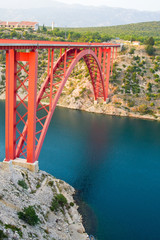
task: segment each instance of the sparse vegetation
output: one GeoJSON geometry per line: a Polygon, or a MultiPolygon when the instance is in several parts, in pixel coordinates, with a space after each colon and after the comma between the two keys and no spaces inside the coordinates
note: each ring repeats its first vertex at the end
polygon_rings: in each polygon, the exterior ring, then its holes
{"type": "Polygon", "coordinates": [[[22,210],[24,211],[18,212],[18,217],[30,225],[34,226],[34,225],[38,224],[39,220],[40,221],[37,215],[33,206],[28,206],[30,207],[26,207],[22,210]]]}
{"type": "Polygon", "coordinates": [[[7,236],[8,235],[4,234],[3,230],[0,230],[0,240],[4,240],[3,239],[7,238],[7,236]]]}
{"type": "Polygon", "coordinates": [[[23,180],[19,180],[18,183],[18,185],[22,187],[24,189],[28,189],[28,187],[25,181],[23,180]]]}
{"type": "Polygon", "coordinates": [[[14,232],[18,232],[19,236],[22,237],[23,235],[23,234],[20,228],[19,228],[14,225],[9,224],[5,224],[5,227],[6,229],[10,229],[14,232]]]}
{"type": "Polygon", "coordinates": [[[55,195],[52,201],[51,208],[49,208],[53,211],[56,211],[60,208],[64,208],[62,207],[67,206],[67,200],[64,196],[63,194],[59,194],[55,195]]]}

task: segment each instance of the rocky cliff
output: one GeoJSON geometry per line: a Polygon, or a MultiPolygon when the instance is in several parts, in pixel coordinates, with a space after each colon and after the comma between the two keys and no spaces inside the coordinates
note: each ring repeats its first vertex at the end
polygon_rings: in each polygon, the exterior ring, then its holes
{"type": "Polygon", "coordinates": [[[40,171],[36,173],[30,172],[29,170],[16,166],[10,165],[7,167],[2,163],[0,163],[0,235],[0,239],[34,239],[41,240],[39,239],[60,240],[85,240],[89,239],[82,224],[82,218],[78,211],[78,207],[74,201],[73,196],[75,189],[63,181],[55,178],[49,174],[43,171],[40,171]]]}

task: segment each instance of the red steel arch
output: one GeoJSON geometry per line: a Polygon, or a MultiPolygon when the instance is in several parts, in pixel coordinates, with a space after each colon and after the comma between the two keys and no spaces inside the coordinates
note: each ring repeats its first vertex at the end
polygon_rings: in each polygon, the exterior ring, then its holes
{"type": "MultiPolygon", "coordinates": [[[[43,142],[52,117],[61,93],[64,87],[66,82],[72,71],[80,59],[84,58],[84,60],[88,68],[90,74],[94,92],[94,96],[97,101],[97,97],[103,97],[106,102],[105,86],[101,67],[95,52],[89,49],[83,50],[77,49],[75,52],[75,49],[70,49],[64,52],[62,56],[58,60],[53,68],[52,72],[48,75],[41,88],[37,97],[36,106],[37,106],[36,113],[43,111],[43,117],[38,119],[38,113],[36,121],[37,128],[37,132],[35,133],[36,137],[35,150],[35,161],[38,159],[43,142]],[[44,100],[50,98],[50,102],[48,105],[44,104],[44,100]],[[95,72],[93,75],[93,68],[95,72]],[[66,66],[65,64],[66,61],[66,66]]],[[[18,143],[16,154],[16,158],[21,156],[28,157],[23,153],[27,151],[24,145],[27,134],[28,121],[26,121],[22,135],[19,140],[19,145],[18,143]]]]}
{"type": "Polygon", "coordinates": [[[78,61],[83,58],[88,68],[92,83],[95,100],[102,97],[105,102],[108,97],[108,92],[109,76],[112,69],[113,60],[117,53],[117,49],[120,45],[104,43],[79,43],[34,41],[12,40],[0,40],[0,50],[6,50],[6,127],[6,136],[5,140],[6,144],[6,161],[14,160],[21,157],[27,160],[27,163],[33,163],[38,160],[41,148],[50,122],[59,98],[67,80],[78,61]],[[48,66],[47,77],[40,87],[37,95],[37,78],[38,56],[38,49],[48,49],[48,66]],[[59,49],[59,58],[55,63],[54,59],[59,49]],[[28,53],[21,50],[29,49],[28,53]],[[115,47],[116,51],[113,50],[115,47]]]}
{"type": "MultiPolygon", "coordinates": [[[[54,97],[51,102],[51,107],[50,111],[47,115],[44,125],[41,132],[40,134],[36,149],[35,156],[35,158],[37,161],[47,130],[50,122],[60,95],[65,85],[65,84],[73,69],[81,58],[85,58],[84,59],[89,70],[93,87],[94,91],[95,98],[96,100],[99,96],[104,97],[104,102],[106,99],[104,81],[100,64],[96,55],[92,50],[88,49],[80,51],[81,50],[76,51],[79,52],[73,60],[67,64],[66,63],[66,68],[67,69],[63,68],[64,72],[64,76],[62,81],[60,82],[57,90],[54,97]],[[96,79],[93,75],[92,70],[93,67],[96,67],[97,73],[96,71],[97,77],[96,79]]],[[[53,70],[53,77],[55,73],[56,75],[56,71],[59,70],[60,62],[64,62],[63,60],[66,56],[67,54],[70,58],[71,57],[73,52],[75,55],[75,50],[70,49],[67,53],[65,50],[65,52],[61,57],[53,70]]],[[[50,74],[49,79],[45,80],[49,83],[45,85],[45,89],[50,88],[50,84],[51,76],[50,74]]],[[[42,94],[41,99],[39,95],[37,101],[37,106],[38,106],[41,100],[42,98],[43,100],[43,96],[42,94]]],[[[40,92],[45,92],[44,88],[42,88],[40,92]]],[[[56,81],[56,86],[58,85],[56,81]]]]}

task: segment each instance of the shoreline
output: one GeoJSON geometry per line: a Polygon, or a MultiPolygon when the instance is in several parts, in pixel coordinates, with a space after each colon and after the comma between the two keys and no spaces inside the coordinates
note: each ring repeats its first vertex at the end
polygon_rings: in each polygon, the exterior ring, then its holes
{"type": "MultiPolygon", "coordinates": [[[[100,110],[96,109],[96,111],[88,109],[86,109],[82,107],[83,108],[78,108],[74,106],[70,106],[70,105],[68,106],[64,104],[58,103],[57,106],[60,107],[69,109],[74,110],[84,111],[90,113],[100,114],[104,115],[120,117],[125,117],[135,119],[149,120],[154,121],[158,121],[159,123],[160,119],[160,118],[156,118],[153,116],[147,114],[145,115],[136,114],[128,112],[124,110],[123,109],[123,113],[122,114],[121,109],[116,108],[110,105],[114,110],[113,112],[102,112],[101,108],[100,110]]],[[[5,94],[4,92],[1,96],[0,94],[0,101],[5,101],[5,94]]],[[[93,103],[92,107],[94,108],[96,105],[93,103]]],[[[46,104],[45,102],[44,104],[46,104]]]]}
{"type": "Polygon", "coordinates": [[[154,121],[160,121],[160,119],[154,117],[146,114],[147,115],[131,114],[127,114],[127,111],[126,114],[112,113],[107,113],[95,111],[91,111],[86,109],[77,108],[73,107],[69,107],[65,105],[59,104],[57,104],[58,107],[67,108],[67,109],[76,110],[82,111],[90,113],[105,115],[119,117],[125,117],[135,119],[149,120],[154,121]]]}

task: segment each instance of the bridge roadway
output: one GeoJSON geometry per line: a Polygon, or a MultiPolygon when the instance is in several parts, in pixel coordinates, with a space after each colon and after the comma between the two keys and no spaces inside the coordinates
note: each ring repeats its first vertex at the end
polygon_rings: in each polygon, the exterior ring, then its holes
{"type": "Polygon", "coordinates": [[[0,39],[0,50],[19,49],[35,49],[60,48],[87,48],[85,49],[92,48],[101,48],[99,47],[106,48],[117,48],[121,46],[120,44],[106,43],[108,42],[102,43],[89,43],[71,42],[46,41],[28,40],[24,40],[6,39],[0,39]]]}

